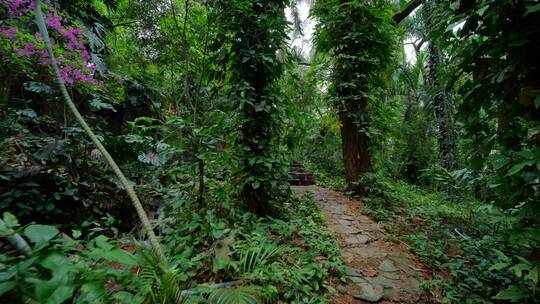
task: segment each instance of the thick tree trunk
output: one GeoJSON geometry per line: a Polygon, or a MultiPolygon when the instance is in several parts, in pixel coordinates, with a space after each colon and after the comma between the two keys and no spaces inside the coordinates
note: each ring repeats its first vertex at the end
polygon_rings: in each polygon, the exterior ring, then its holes
{"type": "Polygon", "coordinates": [[[371,167],[369,148],[369,139],[368,134],[364,131],[356,116],[366,111],[366,103],[358,101],[346,101],[343,108],[339,111],[339,115],[341,122],[341,126],[342,148],[343,158],[346,174],[346,179],[349,189],[356,194],[365,194],[365,189],[358,179],[364,174],[370,171],[371,167]]]}

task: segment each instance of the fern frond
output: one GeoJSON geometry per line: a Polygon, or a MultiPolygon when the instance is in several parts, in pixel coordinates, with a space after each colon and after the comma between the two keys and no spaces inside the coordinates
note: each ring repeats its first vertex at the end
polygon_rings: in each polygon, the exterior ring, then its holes
{"type": "Polygon", "coordinates": [[[262,299],[262,293],[258,286],[241,286],[243,287],[231,288],[221,288],[213,290],[210,294],[208,299],[210,304],[260,304],[264,303],[262,299]]]}
{"type": "Polygon", "coordinates": [[[250,272],[254,269],[260,267],[268,265],[271,261],[273,257],[277,255],[282,249],[281,247],[277,247],[273,245],[267,245],[269,244],[258,247],[253,247],[246,250],[240,253],[239,264],[239,272],[244,273],[250,272]]]}

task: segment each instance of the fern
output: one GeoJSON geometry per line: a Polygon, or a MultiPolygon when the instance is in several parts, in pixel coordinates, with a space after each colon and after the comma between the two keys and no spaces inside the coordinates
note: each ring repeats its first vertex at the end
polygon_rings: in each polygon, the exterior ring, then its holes
{"type": "Polygon", "coordinates": [[[243,287],[231,288],[221,288],[213,290],[210,294],[208,299],[210,304],[260,304],[264,303],[262,297],[262,293],[259,287],[255,286],[241,286],[243,287]]]}
{"type": "Polygon", "coordinates": [[[277,246],[265,244],[258,247],[254,247],[250,248],[245,251],[240,253],[240,256],[238,264],[238,269],[240,273],[247,273],[259,267],[268,265],[272,258],[278,254],[283,248],[277,246]]]}
{"type": "Polygon", "coordinates": [[[145,296],[147,303],[170,303],[179,304],[186,303],[186,299],[182,295],[182,290],[177,269],[164,266],[156,255],[152,252],[143,251],[141,255],[143,258],[143,270],[140,275],[141,282],[142,282],[141,294],[145,296]]]}

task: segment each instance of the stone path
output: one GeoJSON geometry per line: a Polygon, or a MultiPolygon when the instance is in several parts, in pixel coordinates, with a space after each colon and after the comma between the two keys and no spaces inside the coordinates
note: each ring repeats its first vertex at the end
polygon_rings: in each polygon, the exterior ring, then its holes
{"type": "Polygon", "coordinates": [[[427,277],[427,272],[417,259],[404,248],[394,243],[385,241],[385,233],[378,224],[366,216],[362,214],[363,203],[352,199],[343,194],[315,186],[292,186],[293,190],[300,194],[310,191],[314,192],[315,198],[320,209],[324,214],[329,228],[337,234],[342,247],[342,255],[346,265],[347,284],[337,287],[338,292],[335,297],[333,302],[342,304],[349,303],[425,303],[426,299],[420,287],[420,280],[427,277]]]}

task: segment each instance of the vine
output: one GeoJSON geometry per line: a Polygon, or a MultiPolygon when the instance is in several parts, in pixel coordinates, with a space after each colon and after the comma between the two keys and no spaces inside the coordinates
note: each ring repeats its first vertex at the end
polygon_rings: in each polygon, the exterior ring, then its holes
{"type": "Polygon", "coordinates": [[[240,111],[240,127],[239,157],[241,165],[240,174],[242,181],[241,197],[250,210],[260,215],[271,213],[270,202],[283,178],[283,170],[282,161],[276,156],[276,150],[273,141],[277,123],[277,106],[280,101],[276,82],[283,73],[283,58],[279,58],[279,54],[283,54],[287,23],[284,12],[285,7],[289,1],[280,0],[266,1],[236,0],[234,1],[218,1],[221,12],[220,21],[223,31],[222,38],[228,48],[222,50],[227,53],[230,76],[229,80],[233,87],[232,93],[238,101],[236,106],[240,111]]]}
{"type": "Polygon", "coordinates": [[[364,1],[351,1],[319,0],[313,8],[313,13],[319,20],[316,30],[315,42],[319,51],[331,54],[333,62],[332,81],[329,91],[333,104],[338,112],[341,124],[342,149],[347,181],[350,189],[358,193],[364,193],[362,185],[358,183],[361,176],[371,170],[372,164],[370,149],[373,131],[371,124],[373,109],[381,104],[379,92],[385,83],[385,73],[387,68],[392,60],[395,41],[394,29],[391,22],[391,17],[384,1],[376,1],[368,3],[364,1]]]}

